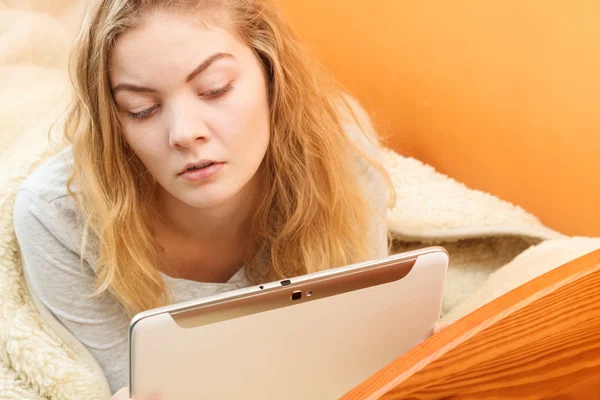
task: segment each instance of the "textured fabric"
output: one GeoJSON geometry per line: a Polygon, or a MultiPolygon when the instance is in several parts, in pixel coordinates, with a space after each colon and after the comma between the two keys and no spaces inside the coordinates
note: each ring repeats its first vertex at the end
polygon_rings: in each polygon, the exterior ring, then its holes
{"type": "Polygon", "coordinates": [[[487,303],[541,275],[555,268],[594,251],[600,249],[600,238],[573,237],[571,238],[553,239],[544,241],[538,245],[532,247],[527,251],[522,252],[509,263],[493,272],[467,297],[442,317],[442,322],[448,324],[452,323],[487,303]]]}

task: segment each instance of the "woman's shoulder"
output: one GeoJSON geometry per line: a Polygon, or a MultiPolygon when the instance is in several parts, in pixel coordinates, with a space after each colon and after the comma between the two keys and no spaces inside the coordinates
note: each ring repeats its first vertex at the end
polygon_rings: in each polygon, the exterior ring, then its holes
{"type": "Polygon", "coordinates": [[[72,165],[71,148],[67,147],[45,161],[31,173],[19,187],[16,194],[13,212],[13,220],[18,239],[25,240],[23,236],[35,230],[38,235],[46,234],[61,242],[72,250],[77,250],[81,228],[77,202],[68,194],[67,183],[72,165]]]}
{"type": "Polygon", "coordinates": [[[35,195],[51,203],[58,199],[69,196],[67,189],[67,183],[73,163],[71,146],[68,146],[46,160],[33,171],[22,183],[19,187],[19,191],[26,191],[35,195]]]}

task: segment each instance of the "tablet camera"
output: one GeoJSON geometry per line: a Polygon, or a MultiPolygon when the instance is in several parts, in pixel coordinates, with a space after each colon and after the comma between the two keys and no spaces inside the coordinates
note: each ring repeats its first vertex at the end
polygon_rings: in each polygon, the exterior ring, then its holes
{"type": "Polygon", "coordinates": [[[297,290],[299,291],[293,291],[291,298],[293,300],[299,300],[302,296],[302,291],[297,290]]]}

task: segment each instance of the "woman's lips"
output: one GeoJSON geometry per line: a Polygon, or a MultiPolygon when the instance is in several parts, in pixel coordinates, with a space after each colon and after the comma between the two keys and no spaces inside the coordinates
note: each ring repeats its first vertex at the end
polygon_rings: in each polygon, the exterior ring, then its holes
{"type": "Polygon", "coordinates": [[[179,175],[182,178],[189,181],[194,182],[208,179],[215,175],[219,171],[220,171],[226,163],[216,163],[216,162],[211,165],[200,169],[187,170],[179,175]]]}

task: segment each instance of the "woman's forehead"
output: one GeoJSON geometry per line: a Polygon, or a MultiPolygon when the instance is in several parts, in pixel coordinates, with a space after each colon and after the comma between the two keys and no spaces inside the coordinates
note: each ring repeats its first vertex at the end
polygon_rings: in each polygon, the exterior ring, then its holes
{"type": "Polygon", "coordinates": [[[198,24],[188,17],[184,17],[174,14],[154,13],[145,17],[145,19],[138,27],[129,29],[118,36],[109,58],[109,69],[111,80],[139,80],[150,81],[161,78],[166,73],[173,75],[188,75],[192,69],[213,55],[219,53],[232,55],[233,60],[242,61],[246,52],[243,44],[228,30],[219,26],[198,24]]]}

